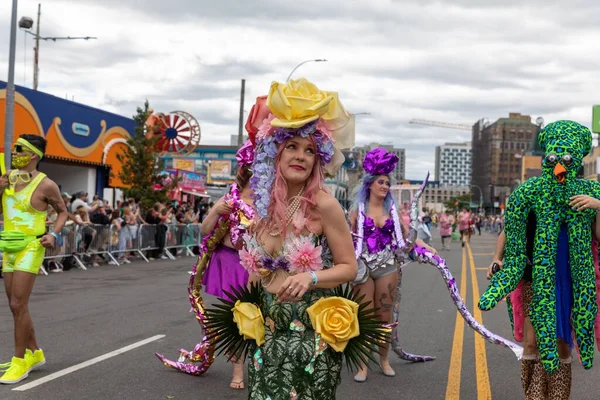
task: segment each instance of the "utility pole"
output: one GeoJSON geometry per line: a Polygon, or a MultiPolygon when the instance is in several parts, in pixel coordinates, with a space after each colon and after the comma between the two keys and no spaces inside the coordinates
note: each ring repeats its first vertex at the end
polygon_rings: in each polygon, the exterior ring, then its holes
{"type": "Polygon", "coordinates": [[[16,33],[18,0],[12,0],[11,28],[10,34],[9,55],[8,78],[6,87],[5,118],[4,143],[4,150],[5,164],[7,168],[11,168],[11,152],[14,128],[14,94],[15,90],[14,81],[15,62],[16,50],[16,33]]]}
{"type": "Polygon", "coordinates": [[[35,44],[34,51],[34,62],[33,91],[37,91],[38,87],[39,65],[38,61],[39,59],[39,53],[40,31],[41,4],[38,4],[38,12],[36,26],[35,44]]]}
{"type": "Polygon", "coordinates": [[[29,31],[33,26],[33,19],[23,16],[19,22],[19,28],[23,29],[24,32],[35,37],[34,54],[33,79],[33,90],[37,90],[39,81],[39,52],[40,40],[46,41],[51,40],[55,42],[58,40],[84,40],[96,39],[98,38],[89,36],[73,37],[69,36],[63,37],[44,37],[40,36],[41,4],[38,4],[38,10],[36,28],[35,34],[29,31]]]}
{"type": "Polygon", "coordinates": [[[244,122],[243,124],[244,116],[244,109],[245,87],[245,79],[241,79],[241,95],[240,100],[239,123],[238,138],[237,142],[239,148],[243,145],[243,128],[244,122]]]}

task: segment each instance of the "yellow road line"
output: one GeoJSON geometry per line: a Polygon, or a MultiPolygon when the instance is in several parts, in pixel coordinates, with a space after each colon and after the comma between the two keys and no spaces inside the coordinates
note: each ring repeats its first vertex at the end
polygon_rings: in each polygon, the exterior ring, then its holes
{"type": "MultiPolygon", "coordinates": [[[[478,400],[491,400],[491,391],[487,361],[485,342],[481,336],[475,333],[475,337],[474,341],[475,347],[475,360],[478,400]]],[[[475,265],[470,245],[467,244],[467,249],[469,256],[471,274],[473,297],[473,316],[479,323],[483,323],[482,318],[482,314],[477,305],[480,295],[476,273],[475,269],[475,265]]]]}
{"type": "MultiPolygon", "coordinates": [[[[451,357],[448,375],[448,379],[445,400],[460,400],[460,391],[461,377],[464,331],[465,322],[459,312],[457,311],[451,357]]],[[[462,264],[460,286],[460,294],[464,300],[466,299],[467,291],[467,282],[466,284],[467,268],[466,253],[464,247],[462,250],[462,264]]]]}

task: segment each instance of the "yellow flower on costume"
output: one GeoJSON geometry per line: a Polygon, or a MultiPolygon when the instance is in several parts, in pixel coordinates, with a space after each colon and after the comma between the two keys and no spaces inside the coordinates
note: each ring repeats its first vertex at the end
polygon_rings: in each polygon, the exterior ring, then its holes
{"type": "MultiPolygon", "coordinates": [[[[298,128],[328,113],[338,114],[336,110],[330,110],[330,103],[337,98],[337,93],[334,94],[320,90],[313,84],[304,78],[296,80],[291,80],[286,83],[272,82],[267,100],[267,104],[272,114],[276,117],[271,122],[271,126],[275,127],[294,128],[298,128]]],[[[333,101],[337,106],[340,101],[333,101]]]]}
{"type": "Polygon", "coordinates": [[[232,310],[233,314],[233,321],[238,325],[239,334],[244,336],[244,340],[254,339],[259,346],[265,343],[265,325],[263,316],[259,308],[254,304],[247,302],[241,302],[239,299],[235,304],[232,310]]]}
{"type": "Polygon", "coordinates": [[[307,309],[311,322],[316,333],[321,335],[322,339],[337,352],[343,352],[347,345],[350,339],[357,337],[360,333],[358,315],[359,306],[357,303],[342,297],[327,297],[319,300],[307,309]]]}

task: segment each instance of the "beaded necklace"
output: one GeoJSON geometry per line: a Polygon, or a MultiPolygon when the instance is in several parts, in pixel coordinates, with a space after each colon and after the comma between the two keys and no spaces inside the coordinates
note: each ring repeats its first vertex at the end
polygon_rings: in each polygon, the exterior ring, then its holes
{"type": "MultiPolygon", "coordinates": [[[[300,191],[289,206],[287,212],[286,218],[286,222],[285,226],[287,227],[291,222],[294,216],[299,209],[301,204],[301,197],[303,194],[305,189],[305,185],[303,185],[300,191]]],[[[275,237],[281,234],[281,231],[274,232],[269,232],[269,236],[275,237]]]]}

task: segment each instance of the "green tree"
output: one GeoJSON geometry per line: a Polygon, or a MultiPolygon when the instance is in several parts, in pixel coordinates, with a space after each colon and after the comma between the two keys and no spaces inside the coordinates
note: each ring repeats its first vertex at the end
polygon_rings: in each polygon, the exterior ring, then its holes
{"type": "Polygon", "coordinates": [[[145,134],[145,123],[150,113],[150,109],[148,101],[146,100],[143,108],[138,107],[136,113],[133,117],[135,124],[135,130],[133,136],[126,141],[128,145],[117,157],[122,165],[122,169],[118,176],[123,183],[130,187],[123,190],[127,198],[140,198],[144,210],[151,208],[155,202],[165,202],[169,200],[167,193],[177,185],[176,181],[169,184],[164,184],[161,172],[163,168],[159,155],[156,149],[156,138],[147,138],[145,134]],[[155,190],[156,185],[161,185],[163,189],[155,190]]]}
{"type": "Polygon", "coordinates": [[[453,213],[457,213],[464,208],[470,209],[470,202],[471,198],[470,194],[466,194],[461,196],[455,197],[445,202],[444,205],[446,209],[453,213]]]}

